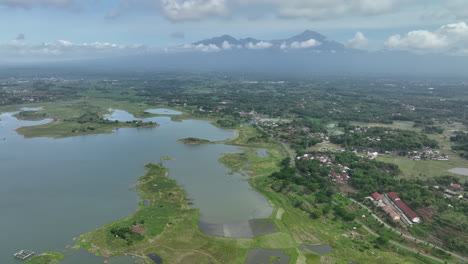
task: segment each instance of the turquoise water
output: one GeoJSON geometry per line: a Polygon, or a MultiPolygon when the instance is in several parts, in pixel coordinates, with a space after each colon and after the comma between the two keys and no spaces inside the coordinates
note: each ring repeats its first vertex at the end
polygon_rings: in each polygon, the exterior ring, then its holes
{"type": "MultiPolygon", "coordinates": [[[[20,249],[28,249],[40,253],[48,250],[60,251],[68,245],[72,245],[74,237],[126,216],[136,209],[138,201],[137,193],[131,189],[134,185],[136,179],[144,173],[144,164],[148,162],[159,162],[162,156],[169,156],[175,160],[163,162],[170,170],[170,176],[178,181],[194,201],[193,207],[200,209],[201,221],[212,223],[221,223],[268,217],[272,212],[265,198],[251,189],[239,174],[230,175],[228,169],[217,161],[225,153],[240,152],[237,147],[217,144],[203,145],[185,145],[176,141],[181,138],[192,137],[202,138],[214,141],[221,140],[234,136],[234,131],[217,128],[205,121],[189,120],[178,122],[171,121],[169,117],[160,117],[144,119],[159,123],[160,127],[140,129],[132,128],[118,129],[112,134],[80,136],[62,139],[41,138],[25,139],[14,131],[19,126],[43,124],[52,120],[32,122],[15,120],[11,113],[0,114],[0,206],[2,213],[0,220],[0,263],[21,263],[11,256],[20,249]]],[[[66,263],[102,263],[103,259],[84,254],[79,254],[68,258],[66,263]]],[[[110,118],[126,121],[136,119],[125,111],[115,111],[110,118]]],[[[114,260],[110,263],[133,263],[128,257],[114,260]]]]}

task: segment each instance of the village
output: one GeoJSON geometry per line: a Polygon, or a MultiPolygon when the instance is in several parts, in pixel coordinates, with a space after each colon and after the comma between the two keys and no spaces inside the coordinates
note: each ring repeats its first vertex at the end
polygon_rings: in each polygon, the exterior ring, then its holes
{"type": "Polygon", "coordinates": [[[350,168],[341,164],[336,162],[335,157],[336,156],[324,154],[304,154],[303,156],[297,157],[298,160],[302,159],[307,160],[317,160],[321,162],[324,166],[330,167],[330,172],[329,176],[333,182],[347,184],[350,178],[351,177],[347,174],[350,169],[350,168]]]}

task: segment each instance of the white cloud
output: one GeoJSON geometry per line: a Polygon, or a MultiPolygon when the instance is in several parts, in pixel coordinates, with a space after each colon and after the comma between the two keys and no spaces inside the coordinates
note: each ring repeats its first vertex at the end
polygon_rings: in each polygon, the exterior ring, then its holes
{"type": "Polygon", "coordinates": [[[272,47],[273,45],[272,43],[264,41],[262,41],[255,43],[250,42],[244,46],[247,48],[250,49],[267,49],[272,47]]]}
{"type": "Polygon", "coordinates": [[[285,50],[289,47],[288,46],[284,41],[280,46],[280,49],[285,50]]]}
{"type": "Polygon", "coordinates": [[[79,44],[64,40],[58,40],[51,42],[36,44],[27,42],[23,40],[18,40],[16,39],[0,44],[0,56],[8,58],[11,57],[24,57],[33,60],[37,58],[58,59],[93,58],[99,58],[123,55],[141,54],[149,51],[145,45],[122,45],[111,43],[103,42],[83,43],[79,44]]]}
{"type": "Polygon", "coordinates": [[[348,47],[350,47],[356,49],[361,49],[363,50],[369,48],[370,42],[365,36],[362,32],[356,32],[355,36],[352,39],[348,40],[348,47]]]}
{"type": "Polygon", "coordinates": [[[47,7],[51,6],[62,7],[68,7],[74,4],[74,0],[0,0],[0,6],[16,7],[25,8],[31,8],[36,6],[47,7]]]}
{"type": "Polygon", "coordinates": [[[224,16],[229,13],[227,7],[226,0],[162,0],[161,4],[163,13],[168,19],[175,22],[176,21],[198,20],[210,16],[224,16]]]}
{"type": "Polygon", "coordinates": [[[223,41],[222,45],[222,49],[227,50],[229,50],[235,47],[236,46],[231,44],[227,41],[223,41]]]}
{"type": "Polygon", "coordinates": [[[304,17],[314,19],[327,19],[332,17],[336,17],[352,15],[374,15],[386,13],[393,11],[398,5],[411,0],[330,0],[250,0],[237,0],[242,3],[247,4],[256,2],[272,4],[278,8],[277,12],[279,16],[291,18],[304,17]]]}
{"type": "Polygon", "coordinates": [[[167,51],[171,52],[190,51],[210,52],[217,52],[221,50],[222,49],[213,44],[203,45],[205,44],[192,45],[194,44],[186,44],[173,49],[168,49],[167,51]]]}
{"type": "Polygon", "coordinates": [[[290,44],[290,48],[295,49],[302,49],[309,48],[321,45],[321,42],[318,41],[314,39],[308,39],[310,40],[300,42],[296,41],[295,41],[290,44]]]}
{"type": "Polygon", "coordinates": [[[392,50],[405,50],[420,53],[442,53],[456,55],[468,55],[468,25],[464,22],[445,25],[434,31],[420,30],[411,31],[402,36],[403,35],[394,35],[388,38],[385,44],[385,48],[392,50]]]}

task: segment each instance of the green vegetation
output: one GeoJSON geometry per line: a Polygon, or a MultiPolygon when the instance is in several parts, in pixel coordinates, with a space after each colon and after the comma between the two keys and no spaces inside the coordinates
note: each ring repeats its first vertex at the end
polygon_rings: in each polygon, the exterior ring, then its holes
{"type": "Polygon", "coordinates": [[[405,178],[422,179],[432,178],[443,175],[450,175],[460,177],[460,176],[454,173],[448,172],[448,170],[455,168],[463,168],[468,166],[467,161],[454,155],[450,155],[448,161],[426,160],[412,160],[405,157],[390,155],[379,155],[375,160],[382,161],[388,163],[392,163],[397,165],[401,171],[400,177],[401,175],[405,178]]]}
{"type": "MultiPolygon", "coordinates": [[[[107,112],[109,108],[115,107],[115,102],[110,102],[106,100],[80,100],[76,101],[67,101],[59,103],[48,103],[43,105],[42,115],[49,117],[53,117],[55,121],[47,124],[35,126],[21,127],[16,131],[26,137],[45,137],[60,138],[74,136],[91,134],[110,133],[114,130],[120,128],[148,128],[158,126],[153,122],[145,122],[138,120],[124,122],[112,121],[108,120],[103,117],[107,112]]],[[[137,113],[143,113],[143,111],[135,109],[142,109],[142,106],[136,107],[131,104],[122,104],[121,110],[123,108],[131,109],[137,113]]]]}
{"type": "Polygon", "coordinates": [[[201,144],[209,144],[214,143],[208,140],[196,138],[191,137],[187,137],[189,138],[180,139],[177,141],[186,144],[200,145],[201,144]]]}
{"type": "Polygon", "coordinates": [[[363,151],[372,150],[380,152],[393,151],[405,155],[408,151],[419,150],[423,148],[437,148],[438,144],[437,141],[429,139],[426,135],[419,134],[413,131],[403,130],[396,130],[391,128],[379,127],[364,128],[351,126],[344,126],[346,134],[342,135],[335,135],[330,138],[331,142],[353,150],[363,151]]]}
{"type": "Polygon", "coordinates": [[[455,143],[455,146],[452,148],[456,151],[463,157],[468,158],[468,133],[464,132],[457,132],[455,136],[451,137],[450,140],[455,143]]]}
{"type": "Polygon", "coordinates": [[[13,116],[20,120],[35,121],[42,120],[46,118],[48,118],[47,117],[46,113],[38,111],[21,111],[13,116]]]}
{"type": "Polygon", "coordinates": [[[25,264],[59,264],[65,257],[63,254],[55,252],[45,252],[26,261],[25,264]]]}
{"type": "MultiPolygon", "coordinates": [[[[272,218],[279,232],[250,239],[234,239],[211,237],[201,234],[197,227],[198,211],[189,208],[184,193],[174,181],[164,176],[168,170],[157,164],[147,165],[148,172],[140,178],[138,188],[141,198],[150,202],[128,217],[83,235],[77,245],[103,256],[133,254],[144,258],[147,253],[156,253],[169,263],[244,263],[248,249],[259,247],[281,249],[292,257],[291,263],[345,263],[349,261],[363,263],[435,263],[421,255],[395,246],[392,242],[409,243],[371,219],[368,213],[339,194],[345,189],[349,195],[359,200],[373,192],[396,191],[423,219],[423,223],[408,229],[413,235],[466,255],[466,201],[452,197],[445,198],[443,191],[454,182],[466,187],[466,179],[446,171],[455,167],[466,168],[466,155],[466,87],[446,80],[407,80],[372,78],[359,79],[319,77],[307,80],[288,80],[279,84],[261,80],[250,82],[245,80],[252,77],[218,74],[202,75],[154,73],[137,77],[120,75],[112,81],[95,78],[80,80],[35,80],[19,83],[5,79],[1,91],[0,111],[16,111],[21,106],[44,106],[39,112],[20,112],[16,117],[31,120],[54,118],[55,122],[39,126],[19,128],[18,132],[28,137],[42,136],[61,137],[109,132],[122,127],[148,127],[156,125],[137,121],[119,122],[104,120],[109,108],[125,110],[138,118],[156,116],[144,110],[161,106],[180,110],[185,113],[171,118],[177,121],[190,118],[208,120],[220,127],[239,129],[238,136],[222,143],[244,147],[244,152],[225,155],[219,160],[232,170],[249,175],[252,187],[262,193],[277,208],[272,218]],[[330,177],[341,171],[335,164],[328,167],[314,160],[298,160],[288,146],[300,154],[309,153],[332,156],[340,165],[349,167],[349,183],[334,184],[330,177]],[[449,157],[449,161],[411,160],[402,156],[411,151],[431,148],[449,157]],[[334,247],[333,253],[321,257],[298,247],[302,244],[329,244],[334,247]],[[342,148],[349,150],[391,152],[372,161],[350,153],[331,153],[342,148]],[[269,157],[259,157],[254,148],[268,148],[269,157]]],[[[440,258],[448,257],[432,249],[412,244],[440,258]]],[[[184,140],[194,142],[205,141],[193,138],[184,140]]]]}

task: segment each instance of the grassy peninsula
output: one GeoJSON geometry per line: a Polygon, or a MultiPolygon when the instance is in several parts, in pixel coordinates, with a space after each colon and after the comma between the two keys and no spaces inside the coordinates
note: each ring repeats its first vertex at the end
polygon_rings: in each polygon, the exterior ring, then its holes
{"type": "Polygon", "coordinates": [[[113,130],[121,128],[151,128],[159,125],[154,122],[147,122],[136,119],[139,117],[151,117],[152,115],[143,111],[151,107],[147,105],[124,102],[120,104],[112,100],[96,99],[90,99],[88,100],[77,100],[49,103],[43,103],[40,111],[21,111],[14,116],[22,120],[36,121],[48,118],[52,118],[53,122],[35,126],[27,126],[18,128],[17,132],[28,138],[39,137],[63,138],[67,137],[94,134],[112,133],[113,130]],[[107,120],[105,116],[109,113],[109,109],[115,107],[128,111],[136,117],[135,120],[123,122],[107,120]]]}
{"type": "Polygon", "coordinates": [[[62,254],[57,252],[45,252],[41,254],[30,259],[25,262],[25,264],[58,264],[66,257],[62,254]]]}

